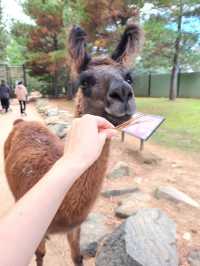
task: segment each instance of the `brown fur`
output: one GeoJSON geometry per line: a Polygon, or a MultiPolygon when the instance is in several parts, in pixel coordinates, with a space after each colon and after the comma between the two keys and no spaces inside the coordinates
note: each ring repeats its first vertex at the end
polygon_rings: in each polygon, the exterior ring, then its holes
{"type": "MultiPolygon", "coordinates": [[[[11,190],[16,200],[20,198],[40,179],[44,176],[44,175],[63,154],[63,144],[60,139],[49,131],[45,126],[38,122],[28,122],[24,121],[16,124],[7,139],[5,145],[5,169],[8,182],[11,190]]],[[[68,239],[70,240],[71,234],[76,234],[75,229],[80,230],[79,225],[87,218],[88,214],[100,191],[107,164],[109,146],[108,142],[104,148],[99,160],[94,163],[74,184],[67,194],[58,211],[48,230],[49,233],[72,231],[68,233],[68,239]]],[[[71,242],[72,256],[75,262],[80,259],[79,249],[74,250],[73,246],[80,246],[76,238],[71,242]]],[[[41,265],[41,249],[44,250],[44,242],[41,243],[40,248],[36,253],[38,265],[41,265]]]]}
{"type": "MultiPolygon", "coordinates": [[[[24,121],[14,127],[5,144],[5,169],[9,185],[17,201],[22,196],[42,177],[63,154],[63,144],[59,138],[53,134],[39,122],[28,122],[24,121]]],[[[107,143],[98,161],[95,162],[75,183],[67,194],[49,229],[51,232],[62,231],[73,228],[83,222],[87,216],[94,201],[97,196],[100,189],[105,171],[108,154],[108,148],[109,144],[107,143]]]]}

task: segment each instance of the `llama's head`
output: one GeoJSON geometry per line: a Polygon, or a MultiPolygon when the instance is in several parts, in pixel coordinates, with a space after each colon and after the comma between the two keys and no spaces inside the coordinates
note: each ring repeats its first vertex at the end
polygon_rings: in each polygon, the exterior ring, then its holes
{"type": "Polygon", "coordinates": [[[118,45],[115,50],[110,56],[93,58],[86,52],[86,34],[80,27],[74,26],[70,32],[69,41],[69,52],[72,59],[72,63],[78,77],[79,85],[83,98],[82,109],[82,113],[87,113],[101,116],[106,118],[115,125],[117,125],[129,119],[134,113],[136,109],[133,88],[133,79],[128,68],[129,63],[132,63],[140,47],[142,36],[140,28],[136,25],[129,25],[125,30],[118,45]]]}

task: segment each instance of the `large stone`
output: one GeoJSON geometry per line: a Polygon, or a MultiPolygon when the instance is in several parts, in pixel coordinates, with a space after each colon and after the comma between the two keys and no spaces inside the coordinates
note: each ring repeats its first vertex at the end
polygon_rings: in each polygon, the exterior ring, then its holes
{"type": "Polygon", "coordinates": [[[143,208],[147,208],[148,206],[148,204],[151,198],[150,195],[143,193],[138,191],[138,192],[135,193],[123,199],[119,202],[119,206],[115,209],[115,215],[119,218],[126,218],[134,214],[138,209],[143,208]]]}
{"type": "Polygon", "coordinates": [[[68,125],[64,123],[60,123],[56,124],[50,124],[48,127],[50,130],[60,138],[64,138],[67,134],[68,130],[68,125]]]}
{"type": "Polygon", "coordinates": [[[70,126],[70,125],[69,121],[63,120],[58,116],[50,116],[52,117],[47,117],[45,118],[45,122],[47,125],[51,125],[60,124],[66,125],[66,127],[70,126]]]}
{"type": "Polygon", "coordinates": [[[160,187],[156,189],[155,194],[156,198],[160,199],[161,198],[168,199],[166,200],[171,200],[177,202],[181,202],[197,208],[199,208],[200,207],[199,203],[194,200],[190,197],[184,193],[180,191],[173,187],[160,187]]]}
{"type": "Polygon", "coordinates": [[[106,224],[106,217],[103,215],[99,213],[91,213],[86,221],[82,224],[81,229],[81,254],[86,257],[94,257],[96,254],[97,247],[98,243],[103,237],[109,233],[110,233],[110,229],[106,224]]]}
{"type": "Polygon", "coordinates": [[[61,122],[58,116],[53,116],[49,117],[46,117],[45,119],[45,123],[48,125],[54,125],[61,122]]]}
{"type": "Polygon", "coordinates": [[[176,246],[176,227],[173,221],[167,217],[167,215],[158,209],[141,209],[134,215],[130,217],[99,245],[96,258],[96,266],[178,266],[178,258],[176,246]]]}
{"type": "Polygon", "coordinates": [[[114,179],[126,176],[130,176],[132,173],[132,172],[128,164],[122,161],[119,161],[114,167],[111,171],[107,176],[108,179],[114,179]]]}
{"type": "Polygon", "coordinates": [[[190,265],[191,266],[200,266],[200,250],[194,250],[190,252],[188,257],[188,261],[190,265]]]}
{"type": "Polygon", "coordinates": [[[59,112],[59,111],[57,107],[53,108],[51,108],[46,111],[46,115],[49,117],[54,116],[58,116],[59,112]]]}
{"type": "Polygon", "coordinates": [[[101,195],[107,198],[113,197],[120,196],[128,194],[131,194],[140,190],[136,187],[132,187],[134,188],[119,189],[113,190],[108,190],[101,192],[101,195]]]}

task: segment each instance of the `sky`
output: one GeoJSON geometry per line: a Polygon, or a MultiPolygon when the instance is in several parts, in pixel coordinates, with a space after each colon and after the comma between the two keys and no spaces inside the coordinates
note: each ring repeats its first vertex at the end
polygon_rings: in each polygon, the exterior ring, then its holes
{"type": "MultiPolygon", "coordinates": [[[[9,29],[11,24],[12,19],[17,20],[28,23],[32,23],[31,22],[30,18],[25,15],[20,5],[20,0],[1,0],[3,9],[4,21],[7,27],[7,29],[9,29]]],[[[184,31],[189,32],[193,32],[200,33],[200,19],[195,17],[193,18],[187,19],[187,18],[183,20],[183,27],[184,31]]],[[[148,18],[151,14],[155,14],[155,12],[159,12],[155,9],[154,9],[153,5],[149,3],[146,3],[142,10],[143,15],[145,19],[149,19],[148,18]]],[[[176,24],[170,23],[171,24],[167,26],[170,28],[176,30],[176,24]]]]}
{"type": "Polygon", "coordinates": [[[17,0],[1,0],[2,4],[3,12],[4,23],[5,22],[7,28],[9,29],[9,28],[11,24],[12,19],[16,20],[20,20],[20,21],[29,23],[30,21],[29,17],[28,17],[24,14],[22,9],[19,3],[21,1],[17,0]]]}

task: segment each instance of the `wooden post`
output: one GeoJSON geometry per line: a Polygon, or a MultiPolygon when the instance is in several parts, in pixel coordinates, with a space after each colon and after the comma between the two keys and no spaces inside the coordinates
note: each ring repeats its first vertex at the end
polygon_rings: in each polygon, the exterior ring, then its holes
{"type": "Polygon", "coordinates": [[[123,130],[121,133],[121,141],[124,142],[125,138],[125,132],[123,130]]]}
{"type": "Polygon", "coordinates": [[[144,140],[140,139],[140,151],[143,151],[144,147],[144,140]]]}

